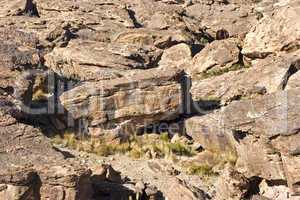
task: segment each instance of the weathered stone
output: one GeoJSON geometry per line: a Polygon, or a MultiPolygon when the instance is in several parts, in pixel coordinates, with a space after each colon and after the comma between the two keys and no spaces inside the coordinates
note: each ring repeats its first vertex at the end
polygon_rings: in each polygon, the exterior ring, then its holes
{"type": "Polygon", "coordinates": [[[136,20],[140,25],[141,26],[154,28],[158,29],[179,28],[184,27],[184,23],[180,20],[180,16],[179,14],[183,12],[183,9],[181,5],[178,5],[178,2],[174,1],[171,3],[166,1],[144,0],[126,0],[130,6],[130,10],[134,11],[134,16],[136,20]]]}
{"type": "Polygon", "coordinates": [[[221,176],[218,180],[216,184],[216,195],[215,199],[222,200],[226,200],[228,199],[233,200],[237,200],[245,198],[250,186],[249,181],[244,175],[238,172],[231,168],[226,168],[223,172],[221,176]]]}
{"type": "Polygon", "coordinates": [[[88,187],[89,170],[84,167],[73,166],[68,164],[64,159],[63,155],[53,149],[48,139],[45,138],[38,130],[26,125],[16,123],[1,128],[0,135],[1,168],[0,175],[0,183],[8,185],[8,189],[1,193],[0,196],[3,195],[9,200],[18,199],[36,199],[39,195],[41,199],[51,198],[64,200],[69,199],[87,199],[92,193],[88,187]]]}
{"type": "Polygon", "coordinates": [[[263,177],[269,180],[287,180],[289,187],[296,193],[300,192],[296,182],[299,182],[298,171],[298,157],[293,156],[290,154],[298,148],[297,140],[298,140],[299,121],[298,112],[299,92],[296,88],[292,90],[282,91],[253,100],[249,100],[240,102],[235,102],[229,105],[224,111],[223,119],[226,127],[237,131],[235,136],[239,142],[238,149],[239,156],[238,165],[242,163],[247,169],[244,171],[253,175],[258,172],[262,178],[263,177]],[[294,141],[290,145],[288,141],[294,141]],[[247,135],[250,133],[255,135],[247,135]],[[258,153],[257,149],[261,149],[258,153]]]}
{"type": "Polygon", "coordinates": [[[171,47],[171,46],[176,44],[183,43],[191,44],[195,40],[193,36],[189,33],[185,31],[181,30],[166,30],[160,31],[148,29],[142,29],[139,29],[127,31],[120,33],[113,41],[118,43],[125,44],[148,45],[157,47],[163,49],[171,47]]]}
{"type": "Polygon", "coordinates": [[[200,191],[196,192],[189,188],[188,187],[185,183],[180,180],[176,178],[173,178],[166,192],[165,193],[165,197],[169,199],[180,200],[180,199],[183,200],[203,200],[206,198],[204,194],[200,191]]]}
{"type": "Polygon", "coordinates": [[[249,58],[253,59],[258,58],[263,58],[270,54],[276,54],[282,51],[286,52],[290,52],[299,49],[300,43],[300,32],[299,30],[300,24],[299,20],[300,6],[299,2],[293,1],[289,6],[285,6],[275,10],[271,15],[267,15],[255,26],[252,29],[247,35],[244,44],[243,48],[242,53],[249,58]]]}
{"type": "Polygon", "coordinates": [[[21,186],[5,185],[6,190],[0,191],[0,197],[1,199],[12,200],[16,200],[23,199],[28,198],[26,199],[34,198],[33,196],[31,197],[28,195],[32,194],[30,192],[30,187],[26,186],[21,186]]]}
{"type": "Polygon", "coordinates": [[[201,145],[202,148],[209,151],[222,153],[234,151],[235,147],[234,146],[234,140],[231,132],[224,128],[224,125],[220,119],[218,113],[216,114],[208,114],[203,116],[195,117],[190,118],[185,121],[186,134],[193,138],[194,141],[201,145]]]}
{"type": "Polygon", "coordinates": [[[68,111],[74,119],[87,118],[90,126],[104,125],[104,128],[109,129],[113,129],[117,126],[121,125],[128,120],[133,124],[143,127],[148,124],[163,120],[171,119],[179,115],[181,104],[181,87],[178,82],[182,74],[182,70],[177,70],[169,71],[166,73],[158,69],[150,69],[150,70],[139,72],[125,78],[115,79],[108,81],[103,81],[92,83],[86,83],[69,91],[64,93],[60,98],[62,104],[68,111]]]}
{"type": "MultiPolygon", "coordinates": [[[[288,186],[289,186],[293,194],[298,195],[300,195],[300,188],[299,184],[300,176],[299,174],[300,170],[299,168],[300,164],[300,160],[299,156],[296,156],[282,155],[283,166],[286,174],[288,186]]],[[[288,145],[290,144],[285,144],[288,145]]]]}
{"type": "Polygon", "coordinates": [[[229,39],[225,40],[218,40],[213,42],[209,44],[199,53],[194,57],[191,66],[186,71],[192,76],[205,77],[205,74],[218,73],[228,71],[232,68],[234,68],[234,64],[238,65],[239,59],[239,55],[240,51],[238,47],[238,42],[234,39],[229,39]]]}
{"type": "Polygon", "coordinates": [[[64,77],[82,80],[97,80],[110,79],[120,77],[124,74],[126,70],[139,68],[143,69],[152,67],[156,65],[157,61],[161,54],[161,52],[155,48],[147,47],[140,47],[132,45],[124,45],[101,43],[91,41],[77,40],[72,40],[66,48],[55,48],[54,51],[46,56],[46,65],[55,72],[64,77]]]}
{"type": "Polygon", "coordinates": [[[183,43],[177,45],[175,45],[165,50],[159,62],[160,67],[181,66],[186,67],[186,65],[188,65],[192,58],[192,53],[190,48],[187,44],[183,43]]]}
{"type": "Polygon", "coordinates": [[[264,178],[270,180],[282,180],[286,179],[282,165],[282,161],[280,155],[272,146],[268,144],[268,140],[263,138],[258,138],[251,136],[247,136],[242,140],[240,141],[238,145],[236,145],[236,151],[238,154],[238,159],[236,164],[236,168],[248,177],[252,177],[255,176],[264,178]]]}
{"type": "Polygon", "coordinates": [[[277,57],[269,57],[263,60],[260,60],[251,67],[249,68],[238,70],[215,76],[212,76],[206,79],[198,81],[194,79],[191,91],[194,101],[219,101],[221,105],[229,103],[234,100],[238,100],[242,98],[247,98],[283,90],[286,86],[290,77],[292,77],[294,72],[298,70],[295,66],[294,63],[299,61],[299,50],[297,52],[277,57]]]}
{"type": "Polygon", "coordinates": [[[275,182],[264,180],[259,184],[259,188],[261,196],[266,198],[268,200],[270,199],[275,200],[288,199],[295,200],[299,197],[293,196],[290,193],[290,192],[289,188],[286,185],[282,184],[276,184],[276,180],[275,182]]]}
{"type": "MultiPolygon", "coordinates": [[[[187,7],[186,14],[189,18],[185,18],[186,23],[191,24],[190,27],[197,27],[206,32],[215,39],[217,31],[223,29],[227,31],[231,37],[243,38],[246,34],[256,22],[256,18],[255,13],[250,9],[252,8],[248,5],[243,4],[239,5],[231,4],[224,5],[216,4],[208,5],[204,3],[198,3],[191,6],[187,7]],[[201,10],[203,12],[198,12],[201,10]]],[[[198,31],[196,30],[192,28],[193,31],[198,31]]]]}

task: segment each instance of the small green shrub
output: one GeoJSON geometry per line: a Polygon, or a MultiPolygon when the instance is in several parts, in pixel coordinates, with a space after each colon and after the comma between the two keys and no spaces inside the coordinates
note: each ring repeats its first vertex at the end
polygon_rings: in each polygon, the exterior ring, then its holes
{"type": "Polygon", "coordinates": [[[167,145],[170,150],[170,152],[171,152],[177,155],[182,156],[190,156],[188,157],[195,155],[195,154],[192,149],[191,147],[181,143],[177,142],[175,143],[171,143],[167,144],[167,145]]]}
{"type": "Polygon", "coordinates": [[[206,165],[208,164],[199,165],[192,163],[191,166],[188,167],[188,174],[192,175],[207,176],[214,176],[218,174],[214,172],[212,166],[206,165]]]}

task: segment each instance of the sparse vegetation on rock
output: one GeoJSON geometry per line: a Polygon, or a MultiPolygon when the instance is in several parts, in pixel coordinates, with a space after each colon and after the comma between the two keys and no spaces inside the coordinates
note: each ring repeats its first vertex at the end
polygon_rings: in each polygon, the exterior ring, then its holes
{"type": "Polygon", "coordinates": [[[0,200],[182,200],[252,200],[256,199],[289,200],[298,200],[300,195],[300,102],[300,31],[300,4],[299,0],[143,0],[75,0],[7,0],[1,1],[0,10],[0,200]]]}

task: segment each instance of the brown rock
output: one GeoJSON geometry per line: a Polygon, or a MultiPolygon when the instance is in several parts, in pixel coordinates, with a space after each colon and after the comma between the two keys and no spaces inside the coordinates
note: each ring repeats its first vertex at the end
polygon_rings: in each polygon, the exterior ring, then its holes
{"type": "Polygon", "coordinates": [[[218,114],[208,114],[206,115],[197,117],[193,117],[186,120],[185,121],[186,134],[193,138],[196,143],[200,144],[202,148],[209,151],[223,153],[228,152],[232,152],[235,148],[234,143],[234,139],[231,133],[226,129],[224,129],[224,125],[219,118],[218,114]]]}
{"type": "MultiPolygon", "coordinates": [[[[185,18],[186,23],[191,25],[189,27],[197,27],[207,32],[211,37],[215,38],[217,31],[223,29],[227,31],[231,37],[243,38],[246,34],[256,22],[256,17],[254,12],[252,11],[250,6],[243,4],[239,5],[233,4],[221,5],[217,3],[215,4],[208,4],[204,3],[197,3],[193,5],[186,8],[186,15],[190,18],[185,18]],[[200,9],[203,12],[199,12],[200,9]]],[[[195,30],[192,28],[193,31],[197,31],[197,29],[195,30]]]]}
{"type": "Polygon", "coordinates": [[[192,58],[192,53],[189,46],[187,44],[183,43],[177,45],[175,45],[165,50],[159,62],[160,67],[181,66],[186,67],[186,65],[188,65],[192,58]]]}
{"type": "Polygon", "coordinates": [[[111,79],[123,76],[126,72],[124,71],[131,69],[142,69],[154,67],[161,53],[158,49],[144,46],[145,47],[140,47],[133,45],[125,45],[101,43],[97,42],[80,40],[72,40],[66,48],[55,48],[54,51],[49,54],[45,57],[47,66],[55,72],[64,77],[82,80],[96,80],[111,79]]]}
{"type": "Polygon", "coordinates": [[[193,42],[194,38],[191,34],[186,31],[182,30],[164,30],[160,31],[148,29],[140,28],[142,29],[131,30],[123,32],[116,36],[116,37],[113,41],[118,43],[125,44],[133,44],[141,46],[142,45],[148,45],[163,49],[171,47],[173,45],[181,43],[186,43],[188,44],[193,42]]]}
{"type": "MultiPolygon", "coordinates": [[[[259,185],[260,193],[262,197],[260,198],[263,200],[264,198],[267,200],[273,199],[275,200],[288,199],[295,200],[299,197],[293,196],[291,195],[289,189],[286,185],[280,185],[276,184],[276,181],[272,182],[273,181],[269,181],[263,180],[259,185]]],[[[257,199],[259,200],[259,198],[257,199]]]]}
{"type": "Polygon", "coordinates": [[[289,78],[293,76],[294,64],[299,58],[298,53],[296,52],[290,54],[277,57],[269,57],[263,60],[260,60],[251,67],[247,69],[242,69],[238,71],[233,71],[215,76],[215,75],[203,80],[194,80],[191,90],[194,101],[219,101],[221,105],[229,103],[234,100],[252,97],[268,93],[279,91],[285,88],[289,78]]]}
{"type": "Polygon", "coordinates": [[[233,65],[238,63],[239,61],[239,53],[240,51],[237,45],[238,45],[237,40],[233,39],[229,39],[225,40],[215,41],[209,44],[199,53],[193,58],[193,61],[190,68],[187,69],[188,73],[192,76],[196,76],[200,77],[210,73],[216,73],[227,70],[229,71],[233,66],[233,65]]]}
{"type": "Polygon", "coordinates": [[[164,193],[166,198],[174,200],[203,200],[205,199],[205,195],[200,191],[193,191],[193,189],[189,188],[188,187],[185,183],[180,180],[176,178],[173,178],[166,192],[164,193]]]}
{"type": "Polygon", "coordinates": [[[299,49],[300,41],[300,37],[299,26],[300,28],[299,16],[300,4],[296,1],[291,1],[290,5],[281,7],[277,9],[271,14],[264,17],[246,36],[242,53],[246,56],[252,59],[259,58],[263,58],[270,54],[276,54],[282,51],[286,52],[290,52],[299,49]]]}
{"type": "Polygon", "coordinates": [[[238,172],[231,168],[226,168],[218,179],[218,180],[216,184],[216,196],[215,198],[219,200],[226,200],[228,199],[233,200],[237,200],[242,199],[245,197],[250,186],[249,181],[244,175],[238,172]]]}
{"type": "Polygon", "coordinates": [[[88,118],[90,127],[99,125],[103,128],[109,129],[113,129],[118,126],[122,126],[122,123],[128,123],[127,120],[129,120],[130,124],[136,124],[132,127],[143,127],[148,124],[165,119],[171,119],[179,115],[181,103],[181,94],[180,85],[178,81],[181,75],[182,71],[178,70],[169,71],[166,73],[158,69],[151,69],[146,71],[140,72],[124,78],[92,83],[86,83],[63,94],[60,98],[62,104],[72,115],[73,119],[88,118]]]}

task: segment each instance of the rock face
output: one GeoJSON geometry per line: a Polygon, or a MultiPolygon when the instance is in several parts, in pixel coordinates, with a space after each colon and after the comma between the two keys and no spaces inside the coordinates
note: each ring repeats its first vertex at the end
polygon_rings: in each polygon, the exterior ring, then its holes
{"type": "Polygon", "coordinates": [[[72,115],[73,119],[88,118],[88,126],[95,127],[100,126],[104,129],[112,129],[116,128],[126,121],[135,125],[134,127],[143,127],[155,122],[163,120],[173,119],[178,116],[181,110],[181,86],[179,81],[183,71],[175,69],[166,73],[157,69],[153,69],[140,72],[138,72],[125,78],[115,79],[108,81],[86,83],[63,94],[60,98],[62,104],[72,115]]]}
{"type": "Polygon", "coordinates": [[[290,3],[290,6],[285,6],[281,8],[275,10],[271,15],[267,15],[255,26],[252,29],[247,35],[245,41],[244,47],[242,53],[246,56],[250,58],[263,58],[270,54],[275,54],[282,51],[285,52],[290,52],[299,49],[300,33],[299,28],[300,24],[299,20],[299,13],[300,5],[298,1],[291,1],[294,3],[290,3]]]}
{"type": "MultiPolygon", "coordinates": [[[[197,139],[202,130],[213,130],[212,128],[217,127],[227,137],[233,136],[236,140],[235,145],[238,155],[238,159],[236,165],[237,169],[248,177],[260,177],[264,179],[272,181],[277,180],[287,181],[288,185],[293,192],[299,194],[299,189],[298,185],[299,180],[297,168],[298,164],[298,157],[291,153],[297,151],[298,146],[291,141],[298,141],[298,114],[299,89],[292,89],[294,90],[282,91],[254,99],[234,102],[213,116],[207,118],[213,122],[207,124],[205,129],[205,118],[191,119],[187,122],[188,133],[192,135],[195,134],[197,139]],[[193,129],[190,124],[193,120],[199,128],[193,129]],[[212,125],[214,124],[220,124],[220,126],[212,125]]],[[[217,142],[214,141],[212,144],[225,144],[232,141],[228,139],[227,141],[217,142]]],[[[214,147],[199,140],[201,144],[203,143],[206,149],[214,147]]]]}
{"type": "Polygon", "coordinates": [[[171,184],[168,191],[166,193],[166,198],[171,199],[177,200],[181,199],[186,200],[203,200],[207,197],[200,191],[196,192],[191,190],[181,181],[177,179],[175,179],[171,181],[171,184]]]}
{"type": "Polygon", "coordinates": [[[276,92],[285,88],[288,81],[298,69],[299,51],[290,54],[277,57],[270,57],[258,61],[251,67],[236,71],[232,71],[220,75],[197,81],[197,80],[194,81],[191,89],[191,93],[195,101],[203,100],[210,101],[219,101],[222,105],[232,101],[243,98],[247,98],[268,93],[276,92]]]}
{"type": "MultiPolygon", "coordinates": [[[[47,0],[5,0],[0,3],[0,200],[87,200],[108,199],[112,200],[129,199],[214,199],[218,200],[263,199],[299,199],[300,193],[300,126],[299,106],[300,46],[300,0],[257,1],[235,0],[86,0],[67,1],[47,0]],[[202,166],[193,166],[196,172],[215,176],[209,186],[202,177],[189,175],[181,169],[162,170],[160,174],[152,168],[164,168],[147,162],[148,168],[140,165],[140,171],[135,171],[135,162],[124,164],[135,178],[140,172],[149,182],[125,178],[108,163],[98,163],[103,158],[97,157],[97,166],[90,166],[90,157],[76,156],[59,147],[54,147],[48,137],[80,128],[95,139],[121,142],[124,134],[131,144],[133,135],[146,133],[150,127],[163,124],[179,126],[177,133],[167,146],[172,161],[194,161],[202,166]],[[172,154],[176,151],[191,154],[191,158],[172,154]],[[222,164],[203,158],[216,156],[222,164]],[[210,191],[201,190],[204,183],[210,191]],[[189,184],[196,178],[197,184],[189,184]],[[205,165],[216,163],[210,168],[205,165]],[[168,177],[156,179],[157,176],[168,177]]],[[[171,136],[170,126],[156,132],[167,132],[171,136]]],[[[152,148],[144,153],[152,156],[152,148]]],[[[155,137],[164,141],[163,135],[155,137]]]]}
{"type": "Polygon", "coordinates": [[[213,113],[202,116],[198,116],[187,119],[185,122],[186,133],[191,137],[198,143],[206,150],[216,152],[231,152],[234,148],[234,139],[229,133],[228,135],[228,130],[224,129],[224,124],[219,118],[219,113],[213,113]]]}
{"type": "Polygon", "coordinates": [[[180,43],[182,44],[175,45],[171,47],[164,51],[164,52],[159,63],[160,68],[161,67],[180,66],[188,65],[192,58],[192,53],[190,48],[187,44],[183,43],[180,43]]]}
{"type": "Polygon", "coordinates": [[[39,130],[27,125],[14,122],[1,126],[0,137],[1,165],[0,180],[1,188],[0,197],[3,199],[50,199],[89,199],[88,185],[84,186],[84,184],[88,183],[88,178],[90,173],[88,169],[83,166],[72,166],[72,164],[65,161],[62,154],[54,150],[50,142],[39,130]],[[80,187],[85,187],[81,191],[80,187]]]}
{"type": "Polygon", "coordinates": [[[227,199],[242,199],[246,198],[247,192],[249,189],[250,183],[249,185],[249,180],[242,174],[230,168],[227,168],[218,181],[217,184],[216,189],[217,187],[217,192],[216,199],[224,200],[227,199]]]}
{"type": "Polygon", "coordinates": [[[192,69],[187,69],[188,73],[192,76],[204,77],[214,73],[216,74],[228,70],[228,71],[232,68],[234,64],[238,64],[240,51],[237,45],[237,40],[233,39],[228,39],[226,40],[217,40],[209,44],[199,53],[193,58],[193,62],[190,68],[192,69]]]}
{"type": "Polygon", "coordinates": [[[248,5],[244,2],[237,4],[226,4],[227,1],[196,1],[198,2],[186,8],[186,13],[187,17],[185,19],[189,25],[193,28],[200,25],[201,29],[205,30],[210,36],[216,38],[216,35],[219,30],[224,29],[231,36],[236,37],[243,38],[246,34],[256,22],[256,14],[250,9],[251,5],[248,5]],[[200,9],[203,12],[199,12],[200,9]]]}
{"type": "Polygon", "coordinates": [[[155,47],[151,48],[151,46],[140,47],[135,45],[126,45],[110,44],[91,41],[77,40],[71,42],[66,48],[55,48],[51,53],[46,56],[46,64],[55,72],[62,76],[69,78],[86,81],[118,78],[126,74],[126,71],[132,69],[144,69],[154,67],[157,63],[158,58],[161,56],[161,51],[155,47]]]}

